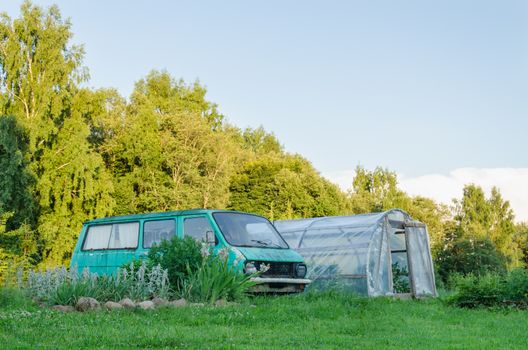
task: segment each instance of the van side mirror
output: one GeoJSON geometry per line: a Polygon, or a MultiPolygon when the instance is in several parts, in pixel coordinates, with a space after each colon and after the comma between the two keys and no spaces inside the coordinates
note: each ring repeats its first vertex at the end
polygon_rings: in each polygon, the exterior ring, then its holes
{"type": "Polygon", "coordinates": [[[215,232],[208,230],[210,231],[206,231],[206,243],[212,245],[216,245],[216,237],[214,233],[215,232]]]}

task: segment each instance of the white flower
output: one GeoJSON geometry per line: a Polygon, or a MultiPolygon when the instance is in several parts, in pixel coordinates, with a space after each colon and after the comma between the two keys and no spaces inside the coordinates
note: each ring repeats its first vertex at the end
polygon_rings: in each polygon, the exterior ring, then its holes
{"type": "Polygon", "coordinates": [[[229,248],[225,247],[219,250],[217,256],[218,254],[219,259],[223,261],[224,262],[226,262],[228,258],[229,254],[229,248]]]}
{"type": "Polygon", "coordinates": [[[271,267],[270,264],[261,263],[259,267],[259,271],[260,273],[264,273],[268,271],[270,268],[271,267]]]}
{"type": "Polygon", "coordinates": [[[203,258],[207,258],[210,254],[210,250],[209,246],[205,243],[202,243],[201,249],[200,251],[201,255],[203,258]]]}

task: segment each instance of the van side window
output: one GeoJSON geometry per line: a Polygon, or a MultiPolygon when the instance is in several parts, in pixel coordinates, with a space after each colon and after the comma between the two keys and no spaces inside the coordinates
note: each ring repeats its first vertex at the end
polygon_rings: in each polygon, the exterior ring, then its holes
{"type": "Polygon", "coordinates": [[[192,218],[188,218],[184,219],[184,234],[187,236],[191,236],[197,240],[202,242],[206,241],[206,232],[209,231],[214,232],[212,227],[209,221],[206,217],[194,217],[192,218]]]}
{"type": "Polygon", "coordinates": [[[132,222],[130,223],[122,223],[90,226],[86,235],[82,250],[116,249],[125,249],[136,248],[138,244],[139,224],[138,222],[132,222]]]}
{"type": "Polygon", "coordinates": [[[83,250],[90,250],[107,249],[110,236],[112,229],[112,225],[98,225],[94,226],[90,226],[87,231],[83,246],[83,250]]]}
{"type": "Polygon", "coordinates": [[[144,223],[143,233],[143,248],[151,248],[155,244],[157,244],[163,240],[167,240],[172,238],[176,233],[175,219],[168,220],[162,220],[148,221],[144,223]]]}

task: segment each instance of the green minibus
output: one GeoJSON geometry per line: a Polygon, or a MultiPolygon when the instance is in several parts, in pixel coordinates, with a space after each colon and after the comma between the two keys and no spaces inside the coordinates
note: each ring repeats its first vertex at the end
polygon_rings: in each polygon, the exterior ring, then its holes
{"type": "Polygon", "coordinates": [[[77,242],[71,261],[71,267],[76,267],[81,271],[85,269],[98,274],[114,274],[118,268],[131,261],[146,258],[151,247],[165,239],[169,239],[176,235],[180,237],[190,236],[210,246],[215,253],[222,249],[229,251],[228,261],[237,272],[248,274],[252,274],[262,270],[267,270],[252,279],[257,283],[252,292],[267,292],[288,293],[301,292],[311,281],[305,278],[307,269],[302,257],[295,251],[290,248],[269,220],[261,216],[237,211],[194,209],[189,210],[110,217],[92,220],[85,222],[77,242]],[[267,269],[261,269],[261,264],[265,264],[267,269]]]}

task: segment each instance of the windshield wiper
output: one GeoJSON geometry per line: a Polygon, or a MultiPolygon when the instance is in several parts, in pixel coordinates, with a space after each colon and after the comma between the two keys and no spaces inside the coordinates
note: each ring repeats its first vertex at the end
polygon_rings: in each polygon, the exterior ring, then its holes
{"type": "Polygon", "coordinates": [[[273,247],[282,248],[281,246],[277,244],[270,241],[271,242],[269,242],[262,240],[252,240],[250,241],[255,242],[262,245],[269,246],[271,245],[273,247]]]}

